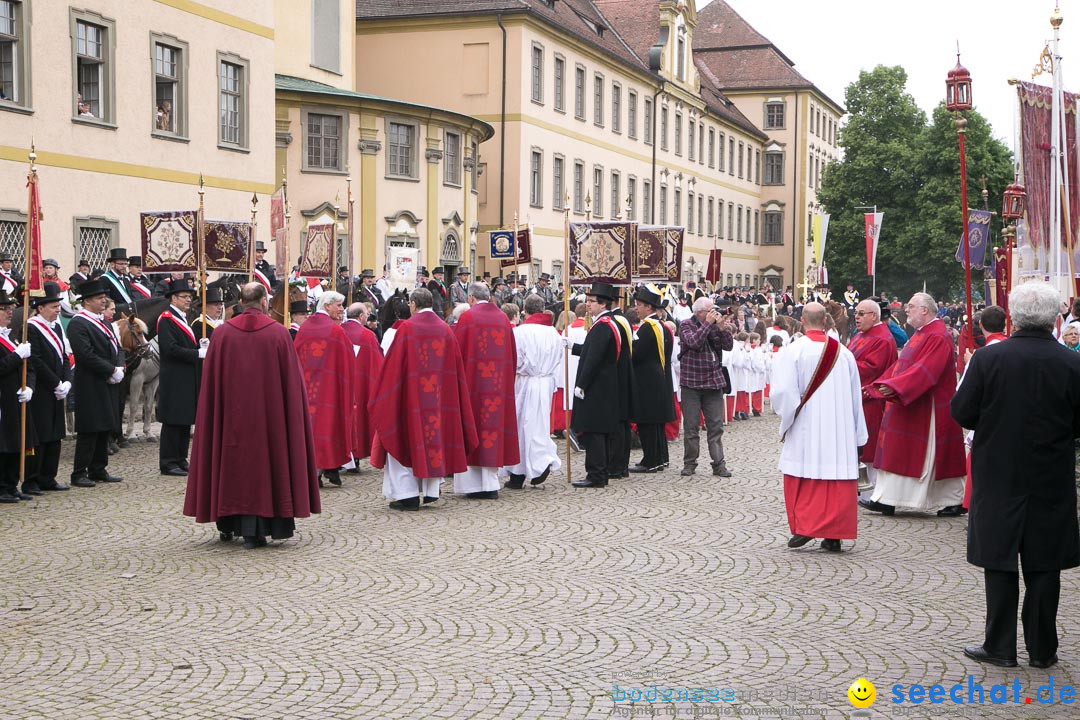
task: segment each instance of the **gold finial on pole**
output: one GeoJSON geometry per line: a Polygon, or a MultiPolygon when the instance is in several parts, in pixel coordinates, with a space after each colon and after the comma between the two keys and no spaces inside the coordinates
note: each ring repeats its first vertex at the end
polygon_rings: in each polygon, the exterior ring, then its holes
{"type": "MultiPolygon", "coordinates": [[[[569,281],[570,249],[570,195],[564,191],[565,199],[563,210],[564,214],[564,226],[563,299],[563,336],[569,338],[571,324],[569,319],[571,290],[569,281]]],[[[564,440],[565,462],[568,483],[572,483],[571,453],[570,440],[570,418],[571,414],[569,400],[573,391],[569,371],[569,363],[570,349],[568,343],[564,348],[564,371],[563,404],[565,431],[566,436],[564,440]]]]}
{"type": "Polygon", "coordinates": [[[591,202],[592,204],[591,194],[587,192],[585,199],[585,204],[586,220],[589,221],[591,220],[591,202]]]}
{"type": "Polygon", "coordinates": [[[354,208],[354,200],[351,188],[351,176],[346,176],[347,190],[347,198],[348,214],[346,236],[346,245],[348,257],[347,266],[349,275],[347,304],[351,304],[354,300],[355,284],[355,278],[353,236],[354,208]]]}
{"type": "Polygon", "coordinates": [[[257,209],[258,201],[257,194],[253,192],[251,200],[252,205],[251,212],[251,219],[248,243],[248,257],[249,273],[248,282],[254,281],[255,249],[255,244],[257,240],[257,209]]]}

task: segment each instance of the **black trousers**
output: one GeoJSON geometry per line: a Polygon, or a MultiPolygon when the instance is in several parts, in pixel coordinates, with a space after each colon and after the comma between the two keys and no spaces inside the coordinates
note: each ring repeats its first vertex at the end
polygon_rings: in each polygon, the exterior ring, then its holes
{"type": "Polygon", "coordinates": [[[669,463],[668,448],[664,424],[642,424],[637,425],[638,434],[641,440],[643,453],[640,465],[650,469],[669,463]]]}
{"type": "Polygon", "coordinates": [[[93,433],[80,431],[77,435],[71,479],[87,477],[94,479],[103,477],[107,474],[108,454],[108,442],[111,435],[111,431],[93,433]]]}
{"type": "MultiPolygon", "coordinates": [[[[1021,613],[1026,648],[1030,659],[1045,660],[1051,658],[1058,650],[1058,639],[1056,628],[1056,618],[1060,593],[1060,571],[1029,571],[1025,569],[1023,575],[1026,589],[1021,613]]],[[[1012,658],[1016,657],[1017,627],[1017,611],[1019,596],[1019,572],[984,569],[987,613],[984,647],[991,655],[1012,658]]]]}
{"type": "Polygon", "coordinates": [[[631,434],[629,421],[620,421],[618,430],[608,436],[608,470],[610,477],[617,478],[628,474],[629,463],[631,448],[631,434]]]}
{"type": "Polygon", "coordinates": [[[607,485],[609,476],[609,464],[611,457],[611,447],[614,434],[610,434],[591,432],[578,433],[579,441],[585,452],[586,481],[607,485]]]}
{"type": "Polygon", "coordinates": [[[163,424],[160,436],[159,459],[159,466],[162,471],[175,467],[182,467],[188,458],[191,434],[191,425],[181,425],[163,424]]]}
{"type": "Polygon", "coordinates": [[[18,492],[19,470],[19,457],[18,453],[0,453],[0,495],[9,494],[14,494],[18,492]]]}
{"type": "Polygon", "coordinates": [[[34,455],[27,457],[27,481],[36,481],[40,487],[47,487],[55,484],[58,470],[61,450],[61,440],[39,444],[35,449],[34,455]]]}

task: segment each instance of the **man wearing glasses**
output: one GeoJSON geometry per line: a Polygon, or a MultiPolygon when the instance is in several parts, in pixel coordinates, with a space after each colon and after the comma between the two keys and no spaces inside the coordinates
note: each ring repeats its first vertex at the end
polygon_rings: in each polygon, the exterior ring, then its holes
{"type": "Polygon", "coordinates": [[[847,346],[855,358],[862,388],[862,404],[868,435],[868,439],[858,459],[866,468],[868,476],[872,485],[875,475],[873,463],[877,447],[877,438],[885,408],[885,400],[873,394],[873,383],[888,374],[897,360],[897,348],[888,326],[882,322],[880,306],[874,300],[864,300],[855,306],[854,315],[857,332],[847,346]]]}

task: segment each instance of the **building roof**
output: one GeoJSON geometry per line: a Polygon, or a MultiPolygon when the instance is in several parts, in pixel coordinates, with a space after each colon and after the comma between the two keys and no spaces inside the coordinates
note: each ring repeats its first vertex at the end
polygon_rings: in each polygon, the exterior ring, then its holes
{"type": "Polygon", "coordinates": [[[426,113],[437,112],[459,119],[464,125],[481,127],[482,132],[481,141],[485,141],[494,136],[494,127],[487,123],[471,116],[451,110],[348,90],[311,80],[288,75],[275,74],[275,91],[280,92],[290,92],[363,101],[389,104],[421,111],[426,113]]]}

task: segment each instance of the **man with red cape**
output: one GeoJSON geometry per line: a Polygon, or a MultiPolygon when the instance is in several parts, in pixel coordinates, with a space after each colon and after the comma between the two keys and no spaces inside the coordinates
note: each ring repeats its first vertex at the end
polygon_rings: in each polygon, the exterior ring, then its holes
{"type": "Polygon", "coordinates": [[[410,294],[411,317],[400,325],[386,358],[367,410],[376,430],[370,464],[384,470],[383,491],[392,509],[414,511],[419,509],[421,494],[426,502],[436,501],[444,476],[467,470],[467,456],[477,447],[477,435],[462,356],[452,330],[432,309],[432,294],[425,288],[418,288],[410,294]]]}
{"type": "Polygon", "coordinates": [[[368,403],[373,394],[375,384],[381,372],[383,363],[383,355],[375,334],[365,326],[366,310],[362,303],[354,303],[347,309],[347,319],[342,325],[342,329],[352,346],[355,354],[353,381],[353,436],[352,453],[354,460],[359,460],[370,456],[374,431],[368,412],[368,403]]]}
{"type": "Polygon", "coordinates": [[[937,303],[927,293],[915,293],[907,305],[907,321],[916,331],[904,347],[890,374],[873,384],[874,393],[888,401],[880,428],[875,458],[876,484],[870,500],[860,500],[859,504],[866,509],[890,515],[899,507],[922,511],[938,508],[948,515],[958,514],[964,492],[965,454],[961,429],[950,414],[950,404],[956,389],[955,351],[949,331],[937,316],[937,303]]]}
{"type": "Polygon", "coordinates": [[[490,290],[483,283],[473,283],[469,286],[467,298],[471,307],[460,318],[455,328],[455,335],[462,352],[473,416],[476,421],[479,443],[468,457],[468,471],[455,473],[454,492],[473,499],[498,499],[498,467],[519,465],[520,460],[515,393],[517,354],[514,330],[505,314],[490,301],[490,290]]]}
{"type": "Polygon", "coordinates": [[[353,445],[353,370],[355,363],[355,353],[340,324],[344,319],[344,295],[329,290],[320,296],[315,313],[302,324],[295,337],[295,347],[302,371],[307,394],[307,406],[313,428],[315,441],[315,458],[319,473],[320,487],[323,476],[335,486],[341,486],[340,467],[351,461],[353,445]]]}
{"type": "Polygon", "coordinates": [[[878,435],[885,408],[885,400],[873,392],[873,383],[886,375],[897,361],[897,347],[888,326],[881,321],[881,308],[875,300],[864,300],[856,304],[854,311],[854,321],[858,331],[847,345],[857,364],[862,390],[862,406],[868,434],[868,438],[858,458],[865,467],[872,485],[876,474],[873,467],[878,435]]]}
{"type": "Polygon", "coordinates": [[[241,291],[242,313],[216,329],[204,363],[183,514],[194,517],[198,523],[216,522],[223,541],[231,540],[234,535],[242,536],[248,549],[265,544],[267,534],[278,540],[293,536],[295,518],[321,512],[314,457],[312,433],[301,372],[288,331],[269,317],[266,290],[260,283],[248,283],[241,291]]]}

